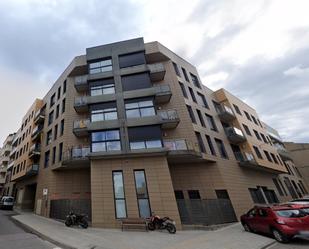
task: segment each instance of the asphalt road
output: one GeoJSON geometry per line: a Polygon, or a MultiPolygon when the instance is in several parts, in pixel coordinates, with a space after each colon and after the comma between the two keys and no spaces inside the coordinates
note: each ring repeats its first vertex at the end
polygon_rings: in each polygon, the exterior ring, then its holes
{"type": "Polygon", "coordinates": [[[274,245],[267,248],[268,249],[306,249],[304,248],[308,249],[309,247],[309,240],[307,240],[295,238],[290,243],[286,244],[277,243],[274,245]]]}
{"type": "Polygon", "coordinates": [[[37,236],[24,230],[16,224],[9,217],[15,213],[11,211],[0,210],[0,249],[56,249],[60,248],[56,246],[47,241],[43,240],[37,236]]]}

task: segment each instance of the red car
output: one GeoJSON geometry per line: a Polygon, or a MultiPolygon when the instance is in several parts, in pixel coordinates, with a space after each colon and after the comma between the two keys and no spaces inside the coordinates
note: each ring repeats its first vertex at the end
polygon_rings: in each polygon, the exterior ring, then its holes
{"type": "Polygon", "coordinates": [[[309,205],[296,205],[291,204],[287,205],[261,206],[257,206],[248,211],[247,214],[241,216],[241,222],[245,230],[249,232],[258,232],[270,234],[274,236],[277,241],[282,243],[286,243],[296,235],[302,236],[309,237],[309,205]]]}

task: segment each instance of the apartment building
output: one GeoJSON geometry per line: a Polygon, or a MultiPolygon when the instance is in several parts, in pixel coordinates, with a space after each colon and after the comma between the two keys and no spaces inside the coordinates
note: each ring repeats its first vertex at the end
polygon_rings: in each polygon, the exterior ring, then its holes
{"type": "Polygon", "coordinates": [[[285,148],[289,151],[289,154],[294,162],[297,170],[302,176],[306,184],[306,186],[309,186],[309,144],[307,143],[299,143],[289,142],[285,142],[284,144],[285,148]]]}
{"type": "Polygon", "coordinates": [[[271,141],[276,148],[288,172],[285,174],[281,174],[275,179],[273,179],[279,194],[283,197],[285,196],[289,199],[293,199],[300,198],[303,196],[308,194],[308,186],[305,181],[301,172],[296,165],[296,164],[290,151],[286,148],[285,144],[279,134],[278,131],[271,127],[266,124],[263,124],[267,127],[268,134],[271,139],[271,141]]]}
{"type": "Polygon", "coordinates": [[[42,100],[36,100],[23,119],[19,135],[12,177],[15,184],[17,201],[20,205],[34,210],[37,214],[54,218],[62,218],[71,208],[88,214],[92,221],[92,226],[107,227],[118,227],[120,219],[128,217],[148,217],[152,212],[175,219],[178,225],[198,223],[202,216],[206,218],[204,224],[209,224],[207,218],[219,215],[206,213],[204,205],[212,205],[213,213],[221,209],[220,202],[229,206],[221,211],[229,214],[230,220],[234,219],[246,211],[255,203],[274,203],[285,199],[278,193],[273,179],[279,174],[287,172],[286,168],[268,135],[266,127],[262,124],[256,111],[224,89],[213,91],[202,84],[195,67],[158,42],[144,43],[143,38],[130,40],[88,48],[85,55],[75,57],[42,100]],[[199,207],[200,211],[199,219],[187,213],[194,207],[199,207]]]}
{"type": "Polygon", "coordinates": [[[9,134],[5,140],[3,144],[3,146],[0,150],[0,197],[6,194],[6,190],[5,185],[8,180],[7,179],[7,173],[9,161],[9,156],[12,149],[12,142],[14,135],[15,134],[9,134]]]}

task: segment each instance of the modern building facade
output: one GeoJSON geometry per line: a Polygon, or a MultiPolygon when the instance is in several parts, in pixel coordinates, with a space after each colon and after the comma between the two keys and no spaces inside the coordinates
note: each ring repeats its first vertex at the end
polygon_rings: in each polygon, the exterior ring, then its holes
{"type": "Polygon", "coordinates": [[[309,186],[309,144],[307,143],[299,143],[289,142],[285,142],[284,145],[287,149],[288,150],[290,155],[296,166],[297,171],[301,174],[307,186],[309,186]]]}
{"type": "Polygon", "coordinates": [[[118,227],[122,218],[148,217],[152,211],[162,216],[169,216],[176,220],[177,224],[198,223],[198,219],[188,221],[187,213],[197,202],[201,213],[205,212],[202,206],[225,201],[230,204],[231,213],[238,217],[255,203],[270,203],[287,200],[292,197],[280,195],[273,180],[280,174],[287,173],[287,169],[270,138],[266,129],[255,110],[224,89],[213,91],[203,85],[195,67],[158,42],[144,43],[142,38],[130,40],[85,49],[87,54],[75,57],[42,100],[36,100],[23,119],[16,144],[16,152],[12,174],[12,180],[15,184],[15,192],[19,205],[24,208],[33,209],[37,214],[54,218],[61,218],[72,208],[88,213],[91,218],[93,226],[106,227],[118,227]]]}
{"type": "Polygon", "coordinates": [[[12,142],[14,135],[15,134],[9,134],[5,140],[3,144],[3,146],[0,150],[0,197],[6,194],[6,190],[5,185],[7,181],[8,183],[7,177],[7,173],[9,162],[9,156],[11,152],[12,148],[12,142]]]}
{"type": "Polygon", "coordinates": [[[291,151],[288,150],[285,145],[277,130],[265,124],[267,128],[270,139],[273,144],[277,149],[278,153],[286,168],[288,172],[285,174],[281,174],[275,179],[273,179],[274,182],[278,191],[279,195],[284,196],[289,196],[294,199],[299,198],[303,196],[308,194],[308,185],[306,184],[304,176],[296,166],[296,163],[293,158],[291,151]]]}

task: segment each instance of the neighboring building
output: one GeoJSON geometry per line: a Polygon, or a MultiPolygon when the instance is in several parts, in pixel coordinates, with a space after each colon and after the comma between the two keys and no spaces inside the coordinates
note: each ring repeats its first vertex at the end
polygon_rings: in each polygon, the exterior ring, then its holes
{"type": "Polygon", "coordinates": [[[267,134],[267,130],[260,120],[256,111],[236,97],[223,89],[214,92],[202,84],[195,67],[162,45],[158,42],[144,43],[142,38],[130,40],[86,49],[86,55],[76,56],[42,100],[36,100],[25,116],[20,129],[12,175],[15,186],[18,205],[23,208],[33,209],[37,214],[54,218],[62,218],[71,208],[89,214],[93,226],[108,227],[119,227],[119,219],[127,217],[147,217],[153,211],[159,215],[172,217],[179,224],[202,223],[207,224],[231,221],[245,212],[255,203],[272,203],[285,200],[278,193],[273,179],[279,174],[288,172],[267,134]],[[208,206],[212,213],[207,213],[203,206],[208,206]],[[199,212],[191,212],[193,208],[199,208],[199,212]],[[216,212],[224,212],[224,215],[216,215],[216,212]]]}
{"type": "Polygon", "coordinates": [[[309,143],[301,143],[285,142],[284,144],[285,146],[288,150],[298,170],[302,176],[308,187],[309,185],[309,143]]]}
{"type": "Polygon", "coordinates": [[[269,126],[265,124],[267,128],[269,137],[271,138],[271,141],[276,148],[281,158],[285,165],[288,172],[285,174],[281,174],[275,179],[273,179],[276,186],[279,194],[283,197],[285,196],[289,199],[296,199],[308,194],[308,185],[303,181],[306,180],[302,177],[304,176],[296,166],[297,165],[293,158],[291,151],[286,149],[286,147],[281,138],[278,131],[269,126]]]}
{"type": "Polygon", "coordinates": [[[10,134],[5,140],[3,144],[3,146],[0,150],[0,197],[6,194],[5,187],[7,171],[9,160],[9,156],[12,149],[12,142],[14,135],[15,134],[10,134]]]}

